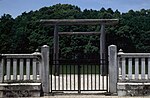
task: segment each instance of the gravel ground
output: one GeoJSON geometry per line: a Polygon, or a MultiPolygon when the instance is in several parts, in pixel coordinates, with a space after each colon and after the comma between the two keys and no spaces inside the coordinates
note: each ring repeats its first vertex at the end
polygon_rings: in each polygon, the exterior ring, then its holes
{"type": "MultiPolygon", "coordinates": [[[[59,95],[55,96],[50,96],[38,97],[41,98],[150,98],[150,96],[146,96],[134,97],[127,96],[125,97],[111,96],[97,95],[59,95]]],[[[36,98],[34,97],[29,97],[32,98],[36,98]]]]}

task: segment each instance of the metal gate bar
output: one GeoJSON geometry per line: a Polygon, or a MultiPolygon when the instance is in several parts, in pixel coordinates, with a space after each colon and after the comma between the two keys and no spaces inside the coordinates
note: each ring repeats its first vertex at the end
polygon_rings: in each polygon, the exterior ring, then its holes
{"type": "MultiPolygon", "coordinates": [[[[101,69],[102,64],[104,64],[103,60],[101,64],[99,59],[86,59],[82,60],[82,59],[80,60],[59,60],[59,67],[58,66],[56,67],[56,63],[55,64],[55,65],[51,64],[51,70],[50,74],[51,78],[50,77],[51,87],[51,92],[58,91],[78,91],[76,92],[81,93],[81,91],[108,91],[108,75],[104,76],[101,76],[100,67],[101,69]],[[59,75],[56,75],[55,72],[56,68],[57,68],[59,68],[56,70],[59,70],[59,75]]],[[[58,62],[58,60],[56,61],[56,60],[52,62],[54,62],[58,62]]]]}

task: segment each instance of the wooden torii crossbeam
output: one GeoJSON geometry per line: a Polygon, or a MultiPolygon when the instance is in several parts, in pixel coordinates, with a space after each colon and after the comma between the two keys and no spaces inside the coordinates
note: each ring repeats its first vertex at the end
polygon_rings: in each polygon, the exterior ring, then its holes
{"type": "Polygon", "coordinates": [[[59,35],[78,35],[80,34],[85,35],[83,34],[89,35],[96,34],[100,34],[100,32],[58,32],[59,35]]]}
{"type": "Polygon", "coordinates": [[[117,19],[41,19],[40,22],[46,25],[101,25],[99,24],[104,25],[113,25],[117,24],[119,20],[117,19]]]}
{"type": "MultiPolygon", "coordinates": [[[[107,25],[115,25],[120,21],[117,19],[41,19],[40,22],[45,25],[50,26],[54,26],[54,54],[53,58],[54,60],[58,60],[60,58],[58,57],[59,51],[59,34],[71,34],[69,35],[74,34],[101,34],[100,37],[100,59],[104,59],[104,60],[108,59],[106,57],[106,47],[105,43],[106,38],[105,27],[107,25]],[[67,25],[101,25],[101,29],[100,32],[59,32],[58,29],[59,26],[65,26],[67,25]]],[[[102,75],[106,75],[107,73],[107,66],[101,66],[101,73],[102,75]]],[[[59,63],[58,65],[59,62],[55,62],[56,64],[56,71],[55,71],[58,75],[59,69],[58,71],[59,67],[59,63]]]]}

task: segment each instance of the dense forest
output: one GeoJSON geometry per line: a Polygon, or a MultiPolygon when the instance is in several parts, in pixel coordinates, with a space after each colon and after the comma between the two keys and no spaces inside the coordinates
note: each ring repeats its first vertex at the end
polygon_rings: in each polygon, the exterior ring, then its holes
{"type": "MultiPolygon", "coordinates": [[[[50,47],[51,52],[52,54],[53,44],[53,34],[54,28],[49,26],[50,27],[44,26],[38,22],[41,19],[110,19],[115,18],[119,19],[119,21],[118,25],[114,26],[108,26],[106,27],[107,37],[107,46],[111,44],[114,44],[118,46],[118,49],[122,48],[125,52],[150,52],[150,10],[141,9],[140,11],[136,11],[130,10],[126,13],[122,13],[118,11],[119,10],[114,11],[110,8],[106,9],[102,8],[98,10],[86,9],[82,10],[78,7],[73,5],[67,4],[58,4],[48,7],[44,7],[38,10],[34,11],[27,12],[21,13],[23,14],[19,16],[14,19],[11,15],[7,14],[2,15],[0,18],[0,53],[31,53],[35,51],[36,49],[45,44],[49,45],[50,47]]],[[[62,35],[64,36],[60,36],[60,49],[61,57],[66,57],[68,54],[73,53],[79,52],[86,53],[97,53],[98,55],[99,49],[99,35],[62,35]]],[[[100,26],[61,26],[58,31],[100,31],[100,26]]]]}

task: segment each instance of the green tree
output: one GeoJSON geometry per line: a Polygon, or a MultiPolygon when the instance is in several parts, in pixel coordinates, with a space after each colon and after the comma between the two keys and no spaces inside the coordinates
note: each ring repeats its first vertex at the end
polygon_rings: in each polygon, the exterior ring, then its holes
{"type": "MultiPolygon", "coordinates": [[[[78,7],[73,5],[67,4],[57,4],[52,6],[40,8],[39,10],[27,12],[23,12],[22,15],[21,15],[14,19],[8,14],[4,14],[0,19],[0,52],[3,53],[29,53],[34,52],[36,48],[38,48],[44,44],[48,44],[50,46],[51,52],[52,54],[53,50],[53,37],[54,27],[52,26],[44,26],[40,23],[39,22],[40,19],[89,19],[105,19],[118,18],[119,22],[116,26],[112,27],[113,26],[108,26],[106,27],[107,37],[107,46],[111,44],[116,44],[118,47],[118,49],[122,48],[125,52],[150,52],[149,38],[150,27],[149,22],[150,24],[150,10],[142,9],[140,11],[136,11],[130,10],[126,13],[120,13],[118,10],[114,11],[110,8],[107,9],[103,8],[99,9],[101,10],[85,9],[83,11],[78,7]]],[[[75,53],[84,54],[99,54],[99,40],[100,40],[98,35],[73,35],[71,36],[60,36],[60,53],[61,58],[74,58],[75,53]]],[[[100,31],[100,26],[60,26],[58,31],[69,31],[67,32],[73,31],[77,32],[82,31],[100,31]]]]}
{"type": "Polygon", "coordinates": [[[14,24],[14,20],[11,15],[7,14],[3,14],[5,15],[1,16],[0,21],[1,19],[0,24],[0,44],[1,42],[0,47],[0,52],[3,53],[10,53],[11,51],[11,47],[14,47],[11,45],[12,41],[12,37],[14,33],[14,27],[13,29],[14,24]]]}

